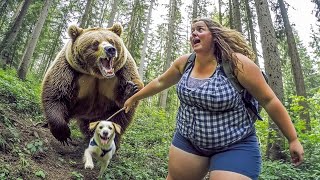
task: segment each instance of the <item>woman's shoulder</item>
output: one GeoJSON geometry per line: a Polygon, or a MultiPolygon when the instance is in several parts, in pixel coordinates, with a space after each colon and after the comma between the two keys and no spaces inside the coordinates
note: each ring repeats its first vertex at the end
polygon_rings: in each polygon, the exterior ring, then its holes
{"type": "Polygon", "coordinates": [[[251,63],[255,61],[250,59],[248,59],[250,58],[245,55],[241,53],[234,53],[234,54],[241,63],[251,63]]]}
{"type": "Polygon", "coordinates": [[[181,73],[182,74],[186,65],[188,59],[191,54],[192,53],[190,53],[182,55],[176,59],[173,63],[174,67],[175,65],[177,69],[178,68],[181,73]]]}

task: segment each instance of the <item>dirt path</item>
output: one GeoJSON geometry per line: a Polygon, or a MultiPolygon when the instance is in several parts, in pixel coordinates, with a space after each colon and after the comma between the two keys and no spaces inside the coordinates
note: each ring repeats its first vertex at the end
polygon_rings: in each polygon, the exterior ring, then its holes
{"type": "Polygon", "coordinates": [[[82,160],[83,152],[87,145],[82,139],[73,139],[72,143],[65,147],[52,136],[48,128],[44,128],[42,124],[33,124],[31,120],[26,117],[20,117],[13,112],[8,111],[1,109],[2,113],[6,113],[0,117],[0,130],[1,134],[0,139],[0,180],[5,179],[15,179],[20,178],[28,180],[33,179],[65,180],[72,179],[96,179],[98,172],[98,168],[91,170],[84,170],[82,160]],[[41,173],[44,173],[44,177],[42,177],[41,173]],[[6,117],[10,117],[10,119],[4,118],[6,117]],[[29,151],[34,151],[33,153],[29,151]]]}

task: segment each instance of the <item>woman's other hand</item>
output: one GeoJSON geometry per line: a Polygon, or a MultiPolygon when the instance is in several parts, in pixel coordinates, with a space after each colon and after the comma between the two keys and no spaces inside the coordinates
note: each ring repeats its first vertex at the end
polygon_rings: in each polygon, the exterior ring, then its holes
{"type": "Polygon", "coordinates": [[[304,158],[304,151],[302,146],[298,139],[296,139],[291,142],[289,142],[289,149],[291,157],[291,160],[294,165],[295,166],[297,167],[298,166],[303,162],[304,158]]]}

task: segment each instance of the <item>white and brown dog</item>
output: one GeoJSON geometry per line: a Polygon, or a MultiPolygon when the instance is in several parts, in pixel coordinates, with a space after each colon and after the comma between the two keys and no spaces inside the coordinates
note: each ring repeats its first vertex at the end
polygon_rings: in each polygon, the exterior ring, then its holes
{"type": "Polygon", "coordinates": [[[93,157],[100,163],[100,170],[99,177],[102,177],[106,169],[110,162],[110,161],[116,150],[116,148],[114,140],[116,134],[114,133],[119,133],[119,135],[121,131],[121,127],[117,124],[110,121],[95,121],[97,122],[90,123],[90,128],[89,126],[90,131],[94,131],[94,134],[89,143],[89,147],[85,150],[84,154],[84,158],[83,159],[85,164],[84,166],[86,170],[88,168],[93,169],[94,167],[92,156],[93,157]]]}

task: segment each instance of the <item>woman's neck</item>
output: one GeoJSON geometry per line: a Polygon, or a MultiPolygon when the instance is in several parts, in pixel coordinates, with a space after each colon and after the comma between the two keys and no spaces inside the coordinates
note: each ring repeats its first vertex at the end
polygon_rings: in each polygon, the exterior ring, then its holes
{"type": "Polygon", "coordinates": [[[202,67],[207,66],[211,64],[212,64],[216,65],[217,63],[216,57],[211,53],[196,53],[196,58],[195,62],[198,66],[202,67]]]}
{"type": "Polygon", "coordinates": [[[215,56],[211,54],[200,54],[200,53],[196,55],[196,57],[195,64],[191,74],[192,77],[199,78],[207,78],[211,76],[215,71],[217,66],[217,62],[215,56]]]}

